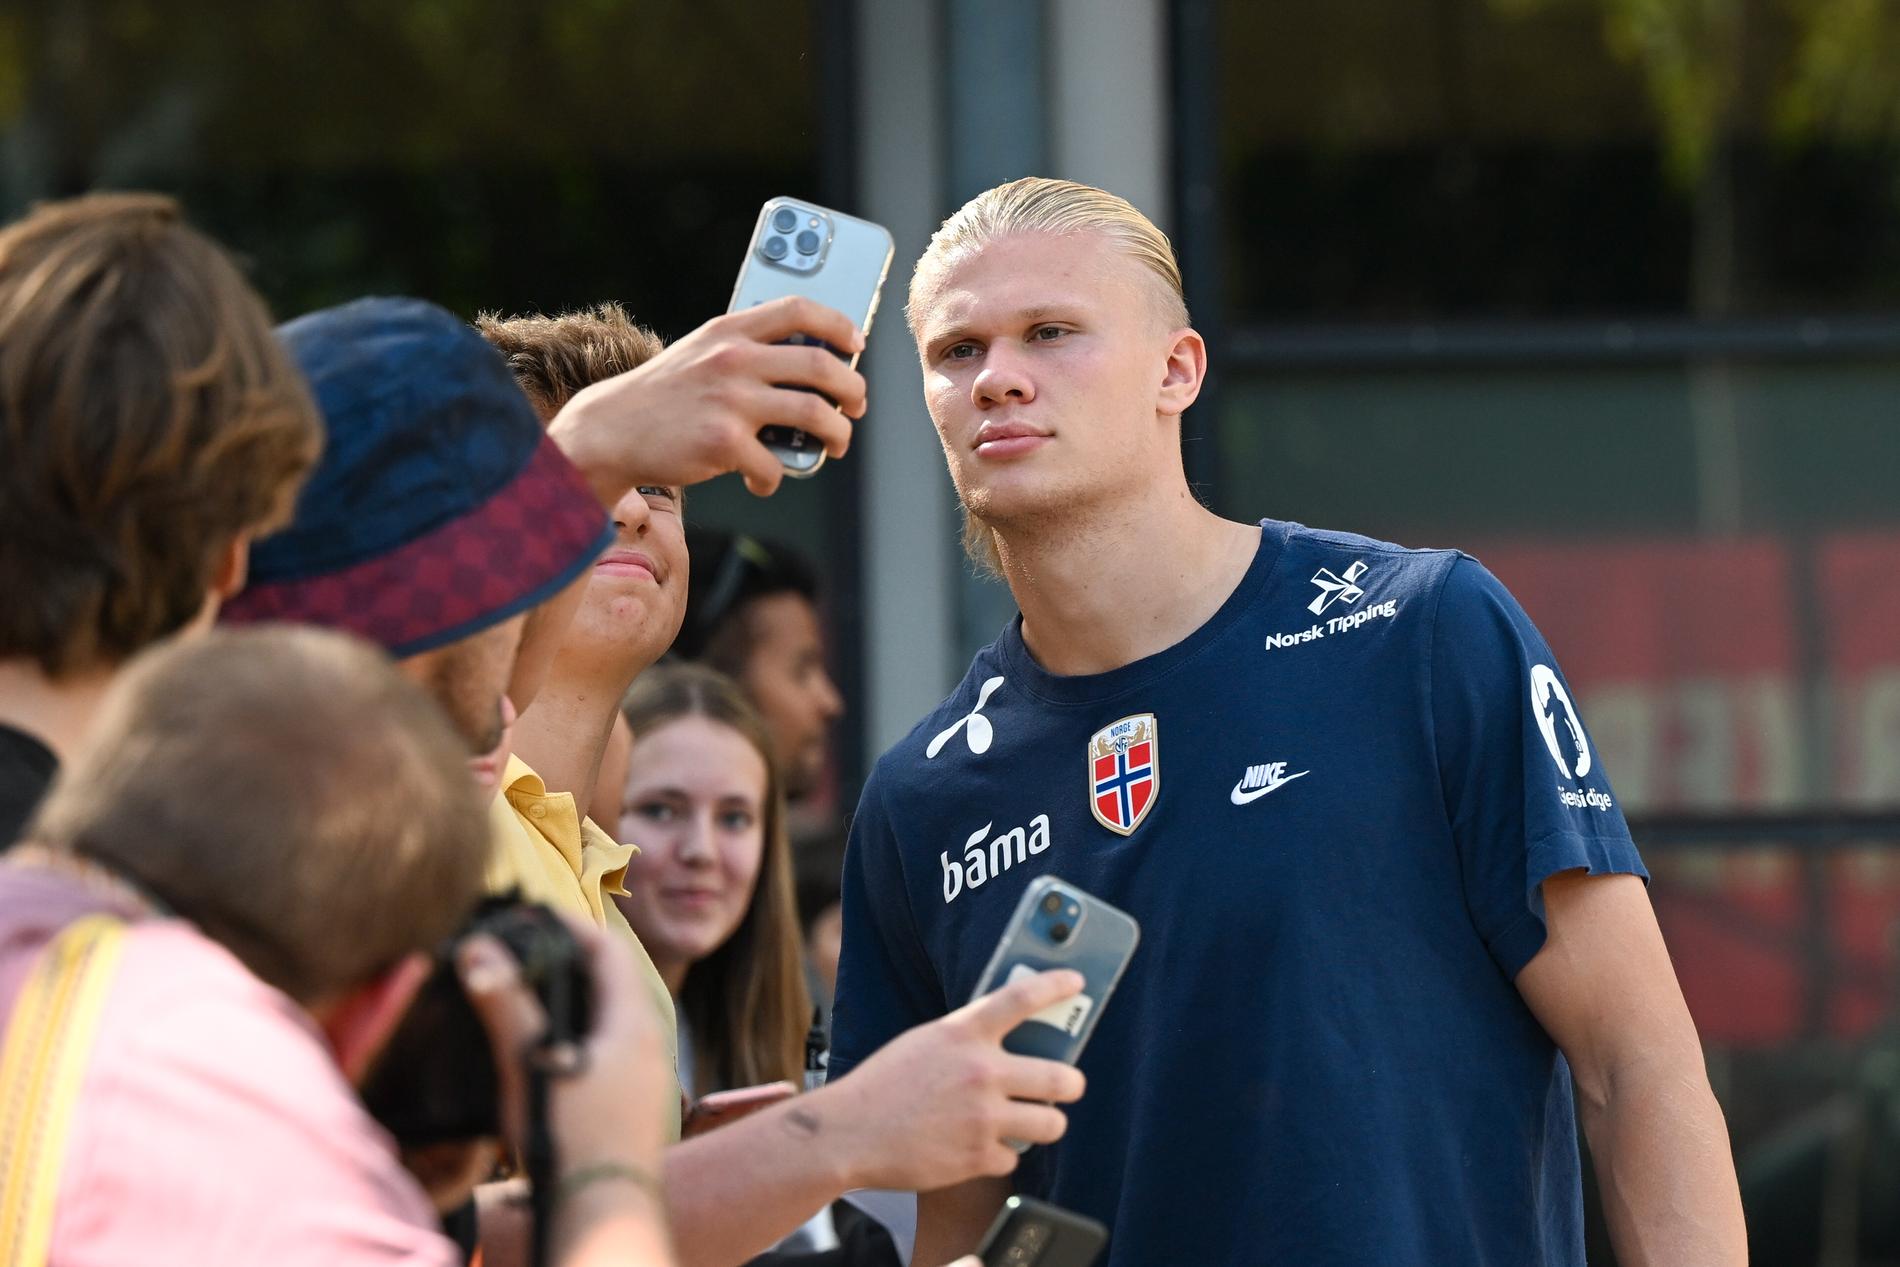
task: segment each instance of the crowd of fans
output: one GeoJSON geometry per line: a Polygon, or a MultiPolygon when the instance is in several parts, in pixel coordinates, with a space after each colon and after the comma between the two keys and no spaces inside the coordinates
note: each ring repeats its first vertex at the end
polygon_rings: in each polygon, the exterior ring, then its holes
{"type": "Polygon", "coordinates": [[[1003,1053],[1000,1036],[1074,987],[1047,973],[903,1035],[839,1082],[822,1086],[823,1005],[837,964],[837,828],[807,811],[808,851],[794,850],[794,817],[827,777],[826,733],[843,706],[827,671],[814,572],[785,548],[685,529],[687,487],[731,470],[767,494],[782,475],[758,428],[795,424],[841,456],[866,405],[863,379],[834,356],[788,337],[861,347],[849,320],[801,299],[716,318],[667,348],[612,304],[565,316],[461,319],[418,299],[366,298],[277,326],[231,259],[160,196],[103,194],[42,207],[0,233],[0,921],[0,1246],[8,1263],[588,1263],[897,1263],[892,1236],[839,1197],[852,1188],[926,1190],[1012,1169],[1016,1142],[1053,1140],[1081,1074],[1003,1053]],[[356,1094],[409,1048],[391,1037],[463,1007],[486,1039],[427,1048],[443,1070],[397,1070],[394,1085],[495,1091],[471,1126],[418,1093],[392,1123],[356,1094]],[[459,935],[485,897],[558,911],[588,985],[577,1014],[558,969],[489,934],[459,935]]]}

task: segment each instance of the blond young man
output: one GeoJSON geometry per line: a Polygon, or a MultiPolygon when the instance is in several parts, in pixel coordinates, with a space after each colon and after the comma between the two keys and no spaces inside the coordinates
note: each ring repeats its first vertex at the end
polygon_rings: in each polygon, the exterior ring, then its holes
{"type": "MultiPolygon", "coordinates": [[[[997,1041],[1014,1023],[1075,990],[1072,974],[1046,974],[902,1038],[851,1080],[764,1110],[669,1149],[665,1166],[667,1207],[682,1264],[731,1264],[763,1252],[851,1188],[929,1188],[1014,1168],[1009,1139],[1052,1140],[1063,1131],[1063,1113],[1041,1101],[1068,1102],[1081,1094],[1082,1080],[1072,1068],[1004,1054],[997,1041]]],[[[678,486],[646,485],[629,490],[613,507],[613,541],[599,556],[536,700],[519,719],[516,746],[539,775],[530,775],[568,815],[579,814],[574,798],[594,786],[610,724],[632,679],[662,655],[680,627],[689,572],[678,486]]],[[[553,417],[601,376],[633,372],[657,353],[657,342],[612,305],[554,317],[485,318],[478,323],[543,418],[553,417]]],[[[581,825],[587,840],[609,840],[593,822],[581,825]]],[[[608,917],[614,927],[626,927],[616,907],[608,917]]]]}
{"type": "Polygon", "coordinates": [[[321,429],[304,383],[277,343],[264,305],[223,250],[187,225],[171,199],[149,194],[104,194],[44,205],[0,232],[0,594],[0,848],[16,838],[62,762],[77,754],[100,699],[125,659],[172,634],[208,625],[219,604],[242,584],[250,540],[287,517],[300,482],[317,456],[321,429]]]}
{"type": "MultiPolygon", "coordinates": [[[[1644,889],[1642,865],[1548,648],[1505,589],[1472,559],[1278,522],[1230,523],[1199,505],[1182,472],[1179,424],[1207,369],[1167,239],[1125,201],[1084,185],[1029,178],[982,193],[943,224],[913,273],[909,307],[928,403],[976,545],[991,550],[1022,611],[943,706],[877,763],[852,830],[832,1070],[848,1072],[893,1035],[966,999],[1025,883],[1051,872],[1135,914],[1143,943],[1081,1061],[1092,1087],[1061,1144],[1029,1156],[1015,1184],[1111,1223],[1111,1267],[1156,1263],[1583,1262],[1573,1075],[1620,1262],[1739,1264],[1747,1251],[1724,1123],[1644,889]]],[[[917,1262],[968,1249],[1011,1185],[989,1179],[921,1196],[917,1262]]]]}

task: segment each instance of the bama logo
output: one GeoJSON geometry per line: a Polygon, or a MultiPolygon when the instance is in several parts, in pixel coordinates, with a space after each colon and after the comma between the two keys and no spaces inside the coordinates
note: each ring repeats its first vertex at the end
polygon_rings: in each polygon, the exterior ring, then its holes
{"type": "Polygon", "coordinates": [[[1043,853],[1051,846],[1050,823],[1048,815],[1037,815],[1026,827],[1016,827],[990,839],[993,821],[972,832],[965,842],[962,859],[954,861],[949,851],[940,852],[944,902],[949,905],[966,887],[973,891],[1031,856],[1043,853]]]}

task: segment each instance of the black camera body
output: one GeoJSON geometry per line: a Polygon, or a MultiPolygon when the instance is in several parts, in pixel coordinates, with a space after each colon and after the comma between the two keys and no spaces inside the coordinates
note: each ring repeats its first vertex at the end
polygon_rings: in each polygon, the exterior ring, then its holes
{"type": "Polygon", "coordinates": [[[592,1031],[593,989],[583,950],[565,924],[551,910],[511,894],[485,899],[466,925],[441,949],[434,969],[360,1090],[365,1105],[402,1147],[414,1147],[500,1136],[499,1085],[492,1043],[464,990],[454,965],[457,948],[467,937],[480,933],[496,937],[518,963],[523,980],[534,990],[549,1023],[540,1045],[544,1048],[581,1044],[592,1031]]]}

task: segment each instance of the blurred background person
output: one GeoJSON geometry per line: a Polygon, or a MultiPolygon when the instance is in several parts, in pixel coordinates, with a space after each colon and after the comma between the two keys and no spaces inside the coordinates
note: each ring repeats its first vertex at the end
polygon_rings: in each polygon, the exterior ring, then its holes
{"type": "MultiPolygon", "coordinates": [[[[805,986],[781,775],[767,726],[733,681],[707,667],[681,664],[655,667],[633,684],[623,709],[634,737],[619,834],[641,850],[627,870],[626,895],[616,898],[676,998],[682,1083],[695,1096],[770,1083],[801,1084],[807,1071],[811,1002],[805,986]]],[[[845,1201],[823,1210],[763,1261],[896,1265],[896,1250],[882,1229],[845,1201]],[[820,1259],[795,1252],[807,1250],[832,1251],[820,1259]]]]}
{"type": "Polygon", "coordinates": [[[719,670],[741,685],[768,725],[791,803],[807,802],[821,790],[828,768],[832,729],[844,713],[844,701],[827,668],[827,643],[820,612],[818,576],[809,562],[790,547],[742,534],[694,528],[686,536],[694,567],[683,626],[673,648],[676,654],[719,670]]]}
{"type": "Polygon", "coordinates": [[[18,835],[64,760],[72,759],[117,668],[138,650],[187,628],[203,628],[244,581],[251,539],[288,518],[298,486],[316,459],[322,433],[305,383],[274,336],[266,307],[221,247],[189,226],[171,198],[147,194],[100,194],[42,206],[0,233],[0,618],[0,849],[18,835]]]}

